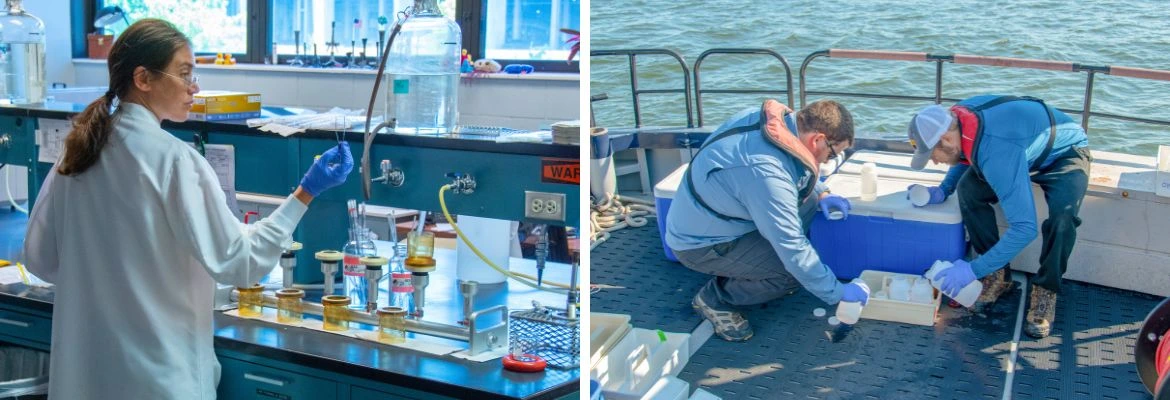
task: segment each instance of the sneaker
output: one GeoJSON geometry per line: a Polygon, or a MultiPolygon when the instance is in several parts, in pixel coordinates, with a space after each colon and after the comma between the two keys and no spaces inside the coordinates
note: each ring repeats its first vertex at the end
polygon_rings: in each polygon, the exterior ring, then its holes
{"type": "Polygon", "coordinates": [[[983,290],[972,307],[972,311],[978,313],[982,313],[997,301],[999,297],[1006,293],[1014,286],[1014,282],[1008,277],[1004,269],[1000,269],[980,279],[983,286],[983,290]]]}
{"type": "Polygon", "coordinates": [[[1048,336],[1051,332],[1051,327],[1055,317],[1055,310],[1057,297],[1056,293],[1047,289],[1034,285],[1031,286],[1030,306],[1026,318],[1024,330],[1030,336],[1036,338],[1043,338],[1048,336]]]}
{"type": "Polygon", "coordinates": [[[741,313],[733,311],[715,309],[703,300],[701,293],[695,295],[692,302],[692,306],[696,310],[705,318],[712,323],[716,334],[725,340],[733,342],[741,342],[750,339],[754,334],[748,321],[744,319],[741,313]]]}

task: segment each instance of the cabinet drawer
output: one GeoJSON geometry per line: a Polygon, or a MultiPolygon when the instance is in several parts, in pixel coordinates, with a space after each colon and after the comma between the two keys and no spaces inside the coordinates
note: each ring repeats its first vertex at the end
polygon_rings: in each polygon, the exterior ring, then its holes
{"type": "Polygon", "coordinates": [[[270,400],[274,399],[291,400],[303,399],[324,400],[337,400],[337,384],[331,381],[221,356],[219,360],[222,368],[221,378],[217,392],[220,399],[257,399],[270,400]]]}
{"type": "Polygon", "coordinates": [[[410,397],[402,395],[397,395],[356,386],[351,386],[351,400],[412,400],[417,399],[414,397],[410,397]]]}
{"type": "Polygon", "coordinates": [[[51,339],[51,319],[43,317],[2,309],[0,309],[0,335],[5,335],[21,339],[42,343],[49,343],[51,339]]]}

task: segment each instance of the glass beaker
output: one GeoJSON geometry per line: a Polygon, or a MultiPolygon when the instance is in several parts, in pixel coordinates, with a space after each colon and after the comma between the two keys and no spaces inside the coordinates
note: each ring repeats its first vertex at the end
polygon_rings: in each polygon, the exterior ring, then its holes
{"type": "Polygon", "coordinates": [[[298,323],[302,321],[303,317],[303,305],[302,300],[304,296],[304,291],[300,289],[294,289],[290,288],[276,291],[277,303],[278,308],[277,317],[277,321],[283,323],[298,323]]]}
{"type": "Polygon", "coordinates": [[[383,343],[394,344],[405,343],[405,322],[406,310],[400,307],[384,307],[377,310],[379,321],[378,341],[383,343]]]}
{"type": "Polygon", "coordinates": [[[238,292],[238,312],[241,317],[260,317],[263,313],[263,297],[262,299],[263,286],[256,284],[247,288],[237,288],[238,292]]]}
{"type": "Polygon", "coordinates": [[[330,295],[322,297],[323,315],[323,329],[330,331],[344,331],[348,330],[348,306],[350,302],[349,296],[330,295]]]}
{"type": "Polygon", "coordinates": [[[411,266],[430,266],[436,264],[433,258],[434,246],[434,233],[427,231],[422,232],[412,231],[408,235],[408,247],[407,251],[408,255],[405,264],[411,266]]]}

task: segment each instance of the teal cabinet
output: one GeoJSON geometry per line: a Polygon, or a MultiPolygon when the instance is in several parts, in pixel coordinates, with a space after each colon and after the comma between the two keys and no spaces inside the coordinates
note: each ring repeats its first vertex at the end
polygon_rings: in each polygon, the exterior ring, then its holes
{"type": "Polygon", "coordinates": [[[336,382],[226,357],[220,356],[219,359],[222,369],[217,395],[222,399],[260,399],[269,400],[273,399],[296,400],[301,399],[324,400],[336,400],[338,391],[336,382]]]}

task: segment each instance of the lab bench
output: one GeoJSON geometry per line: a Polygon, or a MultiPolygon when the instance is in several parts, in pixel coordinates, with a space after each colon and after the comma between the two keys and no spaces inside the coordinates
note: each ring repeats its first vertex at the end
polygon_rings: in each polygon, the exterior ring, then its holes
{"type": "MultiPolygon", "coordinates": [[[[579,369],[548,369],[539,373],[518,373],[504,370],[499,359],[477,362],[372,342],[325,332],[226,315],[222,312],[215,312],[213,320],[216,352],[222,368],[218,394],[222,399],[437,399],[441,398],[512,399],[577,399],[580,375],[579,369]]],[[[0,341],[44,351],[50,351],[53,292],[51,288],[32,287],[17,283],[0,286],[0,341]]],[[[425,320],[450,323],[461,316],[462,299],[451,274],[433,273],[429,289],[425,320]]],[[[511,309],[520,309],[533,299],[552,306],[560,306],[563,296],[538,292],[513,283],[481,285],[476,298],[479,309],[504,302],[511,309]]],[[[550,264],[546,277],[567,283],[569,267],[562,264],[550,264]]],[[[512,259],[512,269],[532,274],[535,268],[532,260],[512,259]]],[[[435,253],[441,261],[453,258],[453,251],[440,249],[435,253]]],[[[383,281],[379,304],[387,305],[386,289],[383,281]]],[[[310,298],[320,296],[320,291],[309,291],[310,298]]],[[[432,341],[447,340],[427,337],[432,341]]]]}

